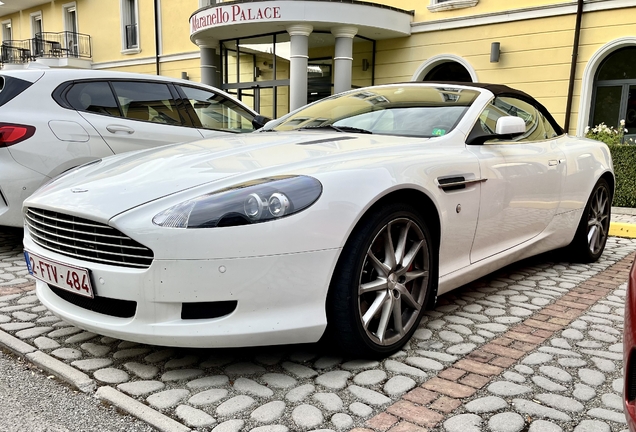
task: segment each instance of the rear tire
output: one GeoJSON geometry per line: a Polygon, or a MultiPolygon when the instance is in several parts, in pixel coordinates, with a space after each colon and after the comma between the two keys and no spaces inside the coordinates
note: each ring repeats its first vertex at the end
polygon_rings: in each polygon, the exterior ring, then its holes
{"type": "Polygon", "coordinates": [[[434,295],[437,278],[437,253],[428,227],[413,207],[405,204],[393,203],[366,215],[351,235],[342,252],[332,279],[327,300],[327,336],[338,345],[341,351],[352,356],[371,358],[387,356],[399,350],[410,338],[417,328],[430,295],[434,295]]]}
{"type": "Polygon", "coordinates": [[[603,253],[608,236],[611,213],[612,194],[608,183],[605,179],[601,178],[596,184],[584,209],[580,222],[573,240],[568,247],[568,251],[574,262],[589,263],[597,261],[603,253]]]}

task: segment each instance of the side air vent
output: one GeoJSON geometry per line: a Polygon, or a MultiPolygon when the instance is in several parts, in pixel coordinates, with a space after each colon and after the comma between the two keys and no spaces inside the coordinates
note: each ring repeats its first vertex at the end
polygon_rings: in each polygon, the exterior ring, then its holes
{"type": "Polygon", "coordinates": [[[217,302],[207,302],[183,303],[182,308],[181,319],[205,319],[218,318],[232,313],[237,307],[237,301],[221,301],[217,302]]]}
{"type": "Polygon", "coordinates": [[[122,300],[104,297],[94,297],[93,299],[77,295],[73,293],[48,285],[52,292],[64,300],[78,307],[102,314],[120,318],[132,318],[136,312],[137,303],[134,301],[122,300]]]}

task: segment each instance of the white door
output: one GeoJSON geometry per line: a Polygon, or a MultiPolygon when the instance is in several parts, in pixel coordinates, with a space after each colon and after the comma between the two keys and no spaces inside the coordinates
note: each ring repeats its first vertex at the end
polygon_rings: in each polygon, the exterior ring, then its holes
{"type": "Polygon", "coordinates": [[[557,146],[559,138],[547,119],[533,106],[519,99],[507,97],[501,97],[495,99],[483,112],[477,127],[482,127],[485,131],[492,132],[497,119],[502,116],[514,115],[525,119],[527,129],[525,134],[511,141],[493,140],[481,145],[469,145],[468,148],[478,157],[481,170],[481,177],[486,180],[481,185],[481,201],[476,233],[471,252],[471,262],[475,262],[518,245],[540,234],[552,220],[560,203],[562,186],[566,173],[565,155],[557,146]]]}

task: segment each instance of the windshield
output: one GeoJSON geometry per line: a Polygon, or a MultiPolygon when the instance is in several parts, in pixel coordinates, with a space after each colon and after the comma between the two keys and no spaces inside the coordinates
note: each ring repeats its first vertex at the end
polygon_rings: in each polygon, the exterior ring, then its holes
{"type": "Polygon", "coordinates": [[[326,98],[290,114],[277,121],[266,129],[280,131],[312,129],[338,130],[344,132],[381,134],[417,137],[432,137],[445,135],[453,129],[479,94],[476,90],[418,85],[407,85],[399,86],[388,86],[367,88],[326,98]]]}

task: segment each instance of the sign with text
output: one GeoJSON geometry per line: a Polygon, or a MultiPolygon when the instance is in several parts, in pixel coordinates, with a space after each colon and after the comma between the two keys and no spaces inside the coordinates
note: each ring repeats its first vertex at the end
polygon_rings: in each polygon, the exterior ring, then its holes
{"type": "Polygon", "coordinates": [[[207,28],[211,28],[216,26],[246,22],[269,21],[281,19],[282,15],[282,9],[280,5],[267,3],[255,4],[236,4],[225,6],[219,6],[201,11],[192,16],[190,20],[191,28],[191,34],[207,28]]]}

